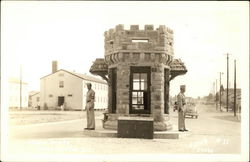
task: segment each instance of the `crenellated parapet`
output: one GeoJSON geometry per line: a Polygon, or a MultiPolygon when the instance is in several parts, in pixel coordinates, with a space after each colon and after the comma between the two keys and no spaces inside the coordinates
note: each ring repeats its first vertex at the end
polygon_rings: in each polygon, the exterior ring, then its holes
{"type": "Polygon", "coordinates": [[[120,24],[113,29],[106,31],[104,35],[105,37],[105,60],[109,65],[114,64],[120,62],[134,62],[138,61],[153,62],[157,62],[169,65],[173,59],[174,52],[173,49],[173,30],[172,30],[164,25],[160,25],[156,30],[153,25],[145,25],[144,30],[140,30],[139,25],[131,25],[129,30],[124,29],[124,26],[120,24]]]}

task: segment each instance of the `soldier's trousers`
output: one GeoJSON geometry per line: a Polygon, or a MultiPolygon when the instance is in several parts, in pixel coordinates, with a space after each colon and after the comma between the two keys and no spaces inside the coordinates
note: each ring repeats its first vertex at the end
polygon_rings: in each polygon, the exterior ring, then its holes
{"type": "Polygon", "coordinates": [[[178,112],[178,130],[182,130],[186,129],[185,126],[185,115],[183,110],[182,110],[178,112]]]}
{"type": "Polygon", "coordinates": [[[87,115],[87,128],[95,128],[95,121],[94,108],[92,108],[90,109],[87,105],[86,109],[87,115]]]}

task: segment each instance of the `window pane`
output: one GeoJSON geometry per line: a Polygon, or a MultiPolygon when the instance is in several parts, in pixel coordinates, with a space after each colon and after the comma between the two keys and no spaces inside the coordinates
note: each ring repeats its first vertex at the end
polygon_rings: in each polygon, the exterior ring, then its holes
{"type": "Polygon", "coordinates": [[[143,92],[138,92],[138,97],[143,97],[143,92]]]}
{"type": "Polygon", "coordinates": [[[132,95],[132,97],[137,97],[137,92],[133,92],[132,95]]]}
{"type": "Polygon", "coordinates": [[[141,73],[141,81],[147,81],[147,73],[141,73]]]}
{"type": "Polygon", "coordinates": [[[132,105],[132,108],[136,110],[143,110],[144,109],[144,105],[132,105]]]}
{"type": "Polygon", "coordinates": [[[139,88],[139,82],[133,82],[133,90],[139,90],[140,86],[139,88]]]}
{"type": "Polygon", "coordinates": [[[132,104],[137,104],[137,97],[133,97],[132,100],[132,104]]]}
{"type": "Polygon", "coordinates": [[[139,98],[138,99],[138,104],[143,104],[143,98],[141,97],[139,98]]]}
{"type": "Polygon", "coordinates": [[[140,109],[144,109],[144,105],[140,105],[139,108],[140,109]]]}
{"type": "Polygon", "coordinates": [[[139,73],[133,73],[133,81],[139,81],[139,73]]]}
{"type": "Polygon", "coordinates": [[[141,82],[141,89],[139,90],[144,90],[144,82],[141,82]]]}
{"type": "Polygon", "coordinates": [[[147,82],[141,82],[141,90],[147,90],[147,82]]]}
{"type": "Polygon", "coordinates": [[[134,109],[138,109],[140,107],[137,105],[132,105],[133,110],[134,109]]]}

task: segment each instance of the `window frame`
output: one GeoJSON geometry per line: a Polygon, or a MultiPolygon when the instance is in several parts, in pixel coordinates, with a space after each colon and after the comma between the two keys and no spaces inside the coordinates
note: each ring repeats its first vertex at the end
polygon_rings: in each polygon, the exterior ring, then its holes
{"type": "Polygon", "coordinates": [[[59,81],[59,88],[64,88],[64,81],[59,81]]]}
{"type": "Polygon", "coordinates": [[[139,66],[141,67],[135,66],[131,66],[130,69],[130,79],[129,100],[129,113],[132,114],[150,114],[151,110],[150,109],[151,105],[150,107],[151,102],[150,101],[150,97],[151,75],[151,67],[149,66],[139,66]],[[139,89],[134,89],[134,81],[133,77],[135,73],[139,73],[139,81],[138,79],[139,85],[139,89]],[[146,82],[147,84],[146,88],[141,89],[141,83],[146,81],[142,81],[141,78],[141,74],[145,74],[146,72],[147,80],[146,82]],[[137,94],[137,104],[134,104],[133,101],[133,92],[136,92],[137,94]],[[144,108],[142,109],[134,109],[133,106],[135,105],[140,106],[144,106],[144,108]],[[143,103],[138,104],[138,99],[141,98],[143,99],[143,103]],[[142,97],[138,97],[138,91],[139,93],[141,92],[143,93],[142,97]]]}

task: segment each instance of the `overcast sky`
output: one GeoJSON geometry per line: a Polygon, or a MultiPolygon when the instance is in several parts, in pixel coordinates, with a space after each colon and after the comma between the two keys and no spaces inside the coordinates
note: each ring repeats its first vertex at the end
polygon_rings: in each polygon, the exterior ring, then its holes
{"type": "Polygon", "coordinates": [[[14,77],[19,77],[19,68],[22,64],[23,80],[29,83],[29,90],[40,90],[40,78],[51,73],[51,64],[52,60],[57,60],[59,69],[63,69],[76,72],[89,74],[89,69],[95,59],[104,57],[104,32],[109,29],[114,27],[118,24],[124,24],[125,28],[129,29],[129,25],[138,24],[142,30],[145,24],[153,24],[156,29],[160,25],[165,25],[174,30],[174,57],[179,58],[184,62],[188,70],[187,74],[176,78],[170,83],[170,94],[173,96],[179,93],[179,84],[186,84],[187,88],[186,95],[195,97],[208,95],[213,89],[213,82],[219,78],[219,71],[224,72],[222,78],[222,82],[226,88],[226,53],[230,53],[230,86],[233,87],[233,60],[237,59],[237,86],[241,87],[241,77],[244,73],[244,69],[248,69],[249,31],[249,2],[146,2],[109,2],[59,1],[31,2],[27,1],[19,2],[2,2],[1,9],[2,62],[4,67],[4,74],[14,77]]]}

